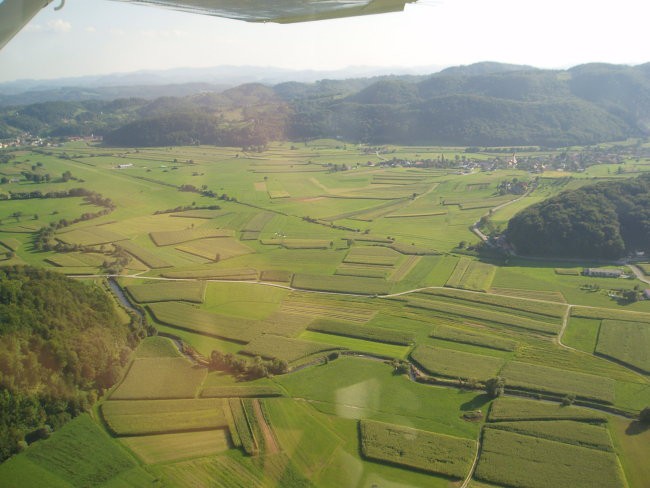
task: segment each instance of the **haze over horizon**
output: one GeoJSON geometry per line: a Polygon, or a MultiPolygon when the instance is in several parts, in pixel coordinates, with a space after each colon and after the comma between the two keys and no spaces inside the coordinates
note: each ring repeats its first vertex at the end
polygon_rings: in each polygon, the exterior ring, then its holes
{"type": "Polygon", "coordinates": [[[546,68],[564,68],[590,62],[601,62],[632,65],[647,62],[644,19],[650,8],[632,0],[622,0],[614,5],[606,1],[589,2],[581,0],[568,4],[559,0],[523,4],[514,0],[426,0],[407,5],[404,12],[288,25],[250,23],[105,0],[70,0],[60,12],[50,6],[39,13],[0,53],[0,82],[24,79],[49,79],[166,69],[223,66],[267,66],[298,70],[334,71],[353,66],[419,68],[465,65],[488,60],[546,68]]]}

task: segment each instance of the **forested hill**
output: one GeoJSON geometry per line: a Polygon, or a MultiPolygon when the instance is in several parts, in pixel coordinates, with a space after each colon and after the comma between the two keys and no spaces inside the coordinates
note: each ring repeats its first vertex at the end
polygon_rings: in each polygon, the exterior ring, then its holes
{"type": "Polygon", "coordinates": [[[98,286],[75,281],[60,274],[30,267],[0,267],[0,461],[23,448],[26,440],[31,441],[47,435],[49,429],[56,429],[72,417],[88,409],[102,392],[117,380],[132,350],[139,340],[138,331],[120,321],[113,302],[98,286]]]}
{"type": "Polygon", "coordinates": [[[166,145],[196,143],[240,145],[259,145],[273,139],[307,140],[326,137],[373,144],[537,145],[558,147],[575,144],[587,144],[650,135],[650,63],[634,67],[602,64],[588,64],[565,70],[543,70],[530,67],[495,63],[480,63],[474,65],[447,69],[429,76],[396,76],[343,80],[324,80],[314,83],[284,83],[273,86],[247,84],[217,93],[202,93],[179,98],[169,97],[153,100],[133,99],[110,102],[52,102],[3,109],[0,113],[0,139],[26,131],[41,135],[66,135],[91,134],[104,135],[108,144],[128,146],[166,145]]]}
{"type": "Polygon", "coordinates": [[[644,175],[636,179],[604,182],[563,193],[523,210],[510,220],[506,233],[508,241],[513,244],[518,254],[536,256],[574,258],[618,259],[631,252],[640,251],[650,252],[650,176],[644,175]]]}

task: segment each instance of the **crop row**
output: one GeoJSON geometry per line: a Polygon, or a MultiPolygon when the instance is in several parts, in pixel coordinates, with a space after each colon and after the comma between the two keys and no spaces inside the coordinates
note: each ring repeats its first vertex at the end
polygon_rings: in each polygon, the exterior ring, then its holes
{"type": "Polygon", "coordinates": [[[254,422],[254,418],[249,418],[244,408],[243,400],[238,398],[233,398],[227,401],[231,411],[235,430],[235,431],[243,449],[249,455],[255,455],[259,453],[259,445],[257,439],[255,438],[252,426],[252,422],[254,422]]]}
{"type": "Polygon", "coordinates": [[[474,379],[485,380],[496,375],[504,364],[503,359],[448,349],[423,345],[419,345],[411,354],[412,359],[422,367],[428,374],[439,375],[454,378],[474,379]]]}
{"type": "Polygon", "coordinates": [[[499,422],[490,424],[490,428],[498,429],[516,433],[589,448],[613,452],[612,440],[607,430],[604,426],[587,423],[568,420],[548,420],[546,421],[533,421],[499,422]]]}
{"type": "Polygon", "coordinates": [[[158,246],[165,246],[179,244],[190,241],[207,238],[217,238],[234,237],[234,232],[229,229],[205,228],[200,228],[198,229],[187,229],[172,231],[162,231],[150,232],[150,236],[153,242],[158,246]]]}
{"type": "Polygon", "coordinates": [[[572,395],[589,400],[613,404],[615,399],[614,387],[615,381],[605,377],[554,368],[550,367],[525,363],[517,361],[511,361],[503,368],[501,375],[507,379],[506,385],[522,389],[552,393],[560,395],[572,395]]]}
{"type": "Polygon", "coordinates": [[[217,386],[205,387],[201,393],[201,397],[206,398],[219,398],[270,397],[282,396],[283,394],[280,389],[272,385],[252,385],[248,386],[217,386]]]}
{"type": "Polygon", "coordinates": [[[513,340],[503,338],[496,336],[459,328],[442,325],[436,325],[430,335],[431,337],[448,341],[480,346],[498,350],[509,351],[514,351],[517,346],[517,342],[513,340]]]}
{"type": "Polygon", "coordinates": [[[496,429],[486,428],[483,434],[482,451],[475,475],[477,479],[501,486],[523,486],[533,488],[554,488],[560,486],[570,486],[574,488],[622,488],[626,486],[615,454],[599,450],[586,448],[496,429]]]}
{"type": "Polygon", "coordinates": [[[646,323],[630,322],[614,320],[602,320],[595,353],[610,357],[642,371],[647,374],[650,374],[650,325],[646,323]]]}
{"type": "Polygon", "coordinates": [[[491,322],[504,325],[552,335],[556,333],[560,328],[559,324],[553,324],[511,314],[489,310],[482,308],[468,306],[451,303],[438,300],[408,299],[407,304],[413,307],[436,311],[463,317],[491,322]]]}
{"type": "Polygon", "coordinates": [[[259,356],[270,359],[274,358],[291,362],[318,353],[342,348],[332,345],[273,335],[271,334],[263,334],[248,343],[241,352],[251,356],[259,356]]]}
{"type": "Polygon", "coordinates": [[[258,274],[257,270],[250,268],[218,269],[208,269],[205,268],[197,270],[190,270],[170,271],[162,273],[162,276],[167,278],[182,279],[204,279],[227,280],[253,281],[258,279],[258,274]]]}
{"type": "Polygon", "coordinates": [[[406,467],[460,479],[464,477],[469,471],[476,447],[474,442],[469,440],[371,420],[362,420],[359,425],[361,441],[361,450],[364,457],[382,462],[394,463],[406,467]]]}
{"type": "Polygon", "coordinates": [[[170,267],[172,265],[160,257],[155,253],[145,249],[142,247],[131,241],[125,240],[116,245],[122,248],[127,252],[150,268],[157,269],[170,267]]]}
{"type": "Polygon", "coordinates": [[[323,319],[317,319],[308,326],[308,330],[316,331],[326,333],[391,344],[404,345],[409,345],[413,343],[415,339],[413,333],[384,328],[372,327],[365,325],[359,325],[351,323],[346,323],[333,320],[323,319]]]}
{"type": "Polygon", "coordinates": [[[384,280],[373,278],[368,278],[352,276],[343,276],[337,275],[329,276],[302,274],[295,274],[292,281],[292,285],[296,288],[319,291],[323,291],[369,295],[379,295],[389,293],[391,287],[389,283],[384,280]]]}
{"type": "Polygon", "coordinates": [[[448,289],[426,289],[423,293],[483,304],[497,306],[506,309],[523,311],[555,318],[562,318],[566,310],[566,306],[559,304],[528,300],[524,298],[507,297],[491,294],[467,292],[462,290],[448,289]]]}
{"type": "Polygon", "coordinates": [[[175,432],[181,432],[221,428],[227,425],[222,406],[222,400],[202,399],[188,399],[186,400],[147,400],[107,401],[102,404],[102,415],[109,428],[114,434],[122,436],[135,435],[148,435],[175,432]]]}
{"type": "Polygon", "coordinates": [[[178,282],[159,282],[137,285],[128,285],[126,288],[129,294],[138,302],[186,301],[197,303],[202,303],[204,298],[205,288],[205,283],[201,282],[182,281],[178,282]]]}
{"type": "Polygon", "coordinates": [[[496,400],[492,405],[490,409],[489,418],[489,422],[531,420],[572,420],[596,423],[602,423],[606,421],[605,415],[594,410],[571,406],[564,406],[558,403],[551,403],[532,400],[503,397],[496,400]]]}
{"type": "Polygon", "coordinates": [[[148,308],[156,320],[165,324],[193,332],[244,343],[249,341],[259,333],[258,326],[255,321],[221,315],[205,311],[190,305],[178,302],[163,302],[148,304],[148,308]]]}

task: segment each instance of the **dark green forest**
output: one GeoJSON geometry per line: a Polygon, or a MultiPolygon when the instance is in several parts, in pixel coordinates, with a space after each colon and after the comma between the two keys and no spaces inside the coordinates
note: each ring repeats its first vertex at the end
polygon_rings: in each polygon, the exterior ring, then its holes
{"type": "Polygon", "coordinates": [[[47,102],[17,107],[6,107],[0,110],[0,139],[13,137],[25,132],[42,136],[102,135],[109,146],[149,146],[195,144],[242,146],[260,146],[272,140],[306,141],[319,138],[337,138],[348,141],[374,144],[435,145],[538,145],[552,147],[589,144],[649,135],[650,127],[647,122],[650,111],[650,65],[626,66],[599,64],[582,65],[566,70],[542,70],[526,66],[480,63],[472,66],[451,68],[428,76],[396,76],[343,80],[324,80],[314,83],[287,82],[273,86],[246,84],[220,92],[203,92],[181,97],[162,97],[152,101],[139,98],[122,99],[113,101],[47,102]]]}
{"type": "Polygon", "coordinates": [[[70,419],[89,408],[103,391],[112,386],[119,377],[142,333],[134,321],[126,325],[122,323],[116,313],[114,302],[101,287],[76,281],[60,274],[26,266],[0,267],[0,413],[0,461],[21,450],[30,442],[46,436],[70,419]]]}
{"type": "Polygon", "coordinates": [[[590,259],[617,259],[635,251],[650,252],[650,176],[644,175],[631,180],[609,181],[583,187],[577,190],[567,191],[525,209],[510,220],[506,233],[507,238],[519,254],[535,256],[590,259]]]}

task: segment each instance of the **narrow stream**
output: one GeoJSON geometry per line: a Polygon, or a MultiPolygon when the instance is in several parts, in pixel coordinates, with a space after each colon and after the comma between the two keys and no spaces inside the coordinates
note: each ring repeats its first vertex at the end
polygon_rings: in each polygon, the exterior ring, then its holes
{"type": "Polygon", "coordinates": [[[145,317],[142,311],[134,307],[126,296],[123,290],[119,286],[113,277],[107,279],[110,288],[121,304],[128,309],[136,313],[140,318],[141,322],[144,322],[145,317]]]}

